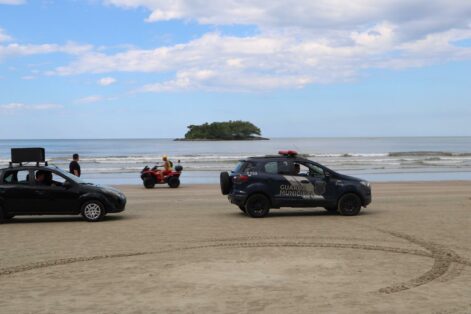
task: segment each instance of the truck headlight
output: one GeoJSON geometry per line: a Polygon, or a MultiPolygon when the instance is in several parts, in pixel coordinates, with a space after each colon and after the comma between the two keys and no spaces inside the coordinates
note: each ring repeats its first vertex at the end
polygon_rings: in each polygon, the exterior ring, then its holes
{"type": "Polygon", "coordinates": [[[370,183],[367,181],[360,181],[360,185],[361,184],[366,187],[369,188],[370,188],[370,183]]]}

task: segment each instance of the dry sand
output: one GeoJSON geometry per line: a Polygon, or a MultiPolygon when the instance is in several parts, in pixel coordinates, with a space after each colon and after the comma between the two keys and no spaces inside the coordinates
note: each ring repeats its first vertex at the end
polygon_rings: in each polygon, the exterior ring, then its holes
{"type": "Polygon", "coordinates": [[[244,215],[220,194],[218,186],[186,186],[173,190],[164,187],[148,190],[135,186],[120,187],[128,196],[128,208],[123,214],[109,216],[101,223],[85,223],[78,217],[49,217],[15,218],[11,224],[0,225],[0,313],[7,313],[209,313],[213,312],[236,313],[246,312],[287,313],[471,313],[471,182],[437,182],[433,183],[386,183],[373,185],[373,203],[357,217],[332,216],[322,209],[274,209],[268,218],[252,219],[244,215]]]}

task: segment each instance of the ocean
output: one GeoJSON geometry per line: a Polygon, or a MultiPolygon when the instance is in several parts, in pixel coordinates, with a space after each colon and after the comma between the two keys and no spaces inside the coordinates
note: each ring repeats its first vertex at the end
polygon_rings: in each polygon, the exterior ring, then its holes
{"type": "Polygon", "coordinates": [[[83,176],[85,180],[102,184],[141,184],[139,171],[146,165],[153,165],[161,160],[161,156],[165,154],[175,163],[180,160],[183,167],[182,184],[219,183],[219,172],[233,169],[238,160],[251,156],[274,154],[283,149],[293,149],[310,159],[325,165],[335,171],[373,181],[423,181],[446,180],[471,180],[471,137],[374,137],[370,138],[277,138],[266,141],[231,141],[227,142],[209,141],[185,142],[168,139],[123,139],[69,140],[0,140],[0,167],[7,166],[10,159],[10,148],[21,147],[45,147],[47,159],[50,163],[66,169],[73,153],[79,153],[83,176]]]}

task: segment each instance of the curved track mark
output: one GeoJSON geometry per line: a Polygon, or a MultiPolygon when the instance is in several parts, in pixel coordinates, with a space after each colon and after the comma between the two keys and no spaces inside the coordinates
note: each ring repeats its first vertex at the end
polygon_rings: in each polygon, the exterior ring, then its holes
{"type": "Polygon", "coordinates": [[[0,269],[0,276],[8,275],[33,270],[55,266],[71,264],[81,262],[95,261],[103,259],[118,258],[168,253],[178,251],[193,250],[209,248],[248,248],[271,247],[308,247],[331,248],[357,249],[379,251],[394,253],[409,254],[427,257],[431,257],[431,254],[423,250],[407,249],[392,247],[388,247],[372,245],[352,244],[330,243],[314,243],[292,242],[279,243],[273,242],[259,242],[257,243],[243,242],[241,243],[225,243],[196,246],[170,249],[158,251],[153,251],[104,255],[93,256],[89,257],[75,257],[34,263],[0,269]]]}
{"type": "MultiPolygon", "coordinates": [[[[388,294],[406,290],[423,285],[436,279],[442,277],[442,281],[446,281],[459,275],[459,271],[456,275],[444,276],[449,270],[452,263],[471,266],[471,261],[468,260],[458,255],[453,251],[442,246],[416,238],[406,234],[381,230],[379,231],[383,232],[417,245],[425,249],[410,249],[384,246],[346,243],[328,243],[289,241],[289,238],[276,237],[272,238],[264,237],[267,240],[284,240],[287,242],[227,242],[195,246],[170,248],[164,250],[103,255],[88,257],[75,257],[34,263],[4,268],[0,269],[0,277],[2,276],[55,266],[106,259],[169,253],[178,251],[195,250],[209,248],[256,248],[269,247],[334,248],[355,249],[375,251],[381,251],[390,253],[407,254],[432,258],[434,259],[434,263],[431,269],[420,276],[406,282],[396,284],[380,289],[379,292],[388,294]]],[[[226,241],[224,238],[217,241],[226,241]]],[[[234,238],[229,241],[238,240],[234,238]]]]}
{"type": "Polygon", "coordinates": [[[413,236],[397,232],[382,230],[377,229],[380,231],[405,240],[422,247],[430,252],[431,256],[434,260],[434,263],[431,269],[420,276],[406,282],[398,283],[388,287],[380,289],[380,292],[388,294],[406,290],[426,284],[441,277],[444,281],[448,278],[443,277],[449,270],[452,262],[467,265],[469,265],[470,262],[456,254],[454,251],[443,246],[431,242],[425,241],[413,236]]]}

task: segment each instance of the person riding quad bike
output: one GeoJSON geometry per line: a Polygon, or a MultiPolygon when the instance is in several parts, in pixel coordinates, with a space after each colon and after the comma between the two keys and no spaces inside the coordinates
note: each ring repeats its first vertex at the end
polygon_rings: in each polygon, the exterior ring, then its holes
{"type": "Polygon", "coordinates": [[[168,184],[172,188],[178,188],[180,184],[180,177],[183,167],[179,166],[175,167],[175,172],[173,169],[173,163],[169,160],[167,156],[162,156],[163,163],[150,168],[147,165],[141,172],[141,178],[143,181],[143,185],[147,188],[154,188],[155,184],[168,184]]]}

